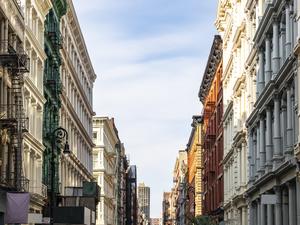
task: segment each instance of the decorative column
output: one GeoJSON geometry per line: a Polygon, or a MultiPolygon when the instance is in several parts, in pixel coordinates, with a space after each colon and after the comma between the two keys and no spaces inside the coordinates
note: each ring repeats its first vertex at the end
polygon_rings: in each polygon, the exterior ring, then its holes
{"type": "Polygon", "coordinates": [[[287,144],[285,152],[285,156],[286,160],[290,158],[292,154],[293,146],[293,130],[292,125],[293,127],[292,121],[293,123],[292,114],[292,107],[291,86],[287,87],[287,123],[287,144]]]}
{"type": "Polygon", "coordinates": [[[257,137],[256,152],[256,178],[260,177],[259,176],[260,168],[260,145],[261,147],[260,142],[260,130],[259,126],[257,126],[256,139],[257,137]]]}
{"type": "Polygon", "coordinates": [[[267,172],[271,171],[272,167],[273,150],[272,147],[272,114],[270,106],[269,105],[266,109],[266,172],[267,172]]]}
{"type": "Polygon", "coordinates": [[[300,172],[297,172],[296,179],[296,205],[297,213],[296,211],[297,219],[297,225],[300,225],[300,172]]]}
{"type": "Polygon", "coordinates": [[[265,148],[265,120],[263,115],[261,115],[260,122],[260,153],[260,169],[261,175],[263,175],[265,170],[266,155],[265,148]]]}
{"type": "Polygon", "coordinates": [[[286,25],[286,46],[285,44],[286,49],[286,53],[287,57],[290,55],[291,51],[291,30],[290,15],[290,11],[289,4],[287,1],[285,9],[286,25]]]}
{"type": "Polygon", "coordinates": [[[280,63],[279,50],[279,26],[278,21],[279,20],[275,19],[273,21],[273,62],[272,67],[273,71],[273,75],[272,79],[274,79],[276,76],[279,70],[280,63]]]}
{"type": "Polygon", "coordinates": [[[260,199],[255,200],[257,201],[257,218],[256,216],[257,220],[256,224],[258,225],[262,225],[261,222],[261,204],[260,199]]]}
{"type": "Polygon", "coordinates": [[[287,188],[283,188],[282,195],[283,195],[282,198],[282,205],[283,203],[282,207],[283,221],[283,225],[288,225],[289,223],[289,212],[288,197],[288,193],[287,188]]]}
{"type": "Polygon", "coordinates": [[[281,126],[282,144],[282,148],[283,150],[282,155],[285,150],[286,150],[287,142],[287,110],[286,95],[286,89],[284,89],[283,92],[284,92],[282,96],[281,97],[281,126]]]}
{"type": "Polygon", "coordinates": [[[5,37],[5,19],[1,20],[1,53],[5,52],[4,51],[4,47],[5,37]]]}
{"type": "Polygon", "coordinates": [[[274,221],[273,212],[274,209],[273,205],[269,204],[268,206],[267,204],[267,225],[274,225],[274,221]]]}
{"type": "Polygon", "coordinates": [[[286,58],[286,50],[285,46],[286,42],[286,38],[285,25],[283,21],[281,21],[280,24],[280,45],[279,43],[280,49],[281,65],[282,65],[286,58]]]}
{"type": "Polygon", "coordinates": [[[274,188],[277,199],[277,201],[275,205],[275,225],[283,225],[282,220],[282,197],[281,188],[282,187],[278,186],[274,188]]]}
{"type": "Polygon", "coordinates": [[[248,154],[249,170],[249,179],[250,183],[253,183],[254,179],[255,170],[254,165],[255,167],[255,156],[254,152],[255,150],[254,145],[253,141],[254,142],[253,134],[252,130],[250,130],[248,136],[249,150],[248,154]]]}
{"type": "Polygon", "coordinates": [[[38,190],[38,191],[42,196],[43,194],[42,179],[42,160],[40,156],[38,156],[37,159],[37,165],[36,184],[39,189],[38,190]]]}
{"type": "Polygon", "coordinates": [[[299,143],[300,139],[299,138],[299,115],[298,117],[299,111],[299,105],[298,107],[299,101],[299,68],[299,57],[297,57],[297,62],[298,66],[297,67],[297,71],[295,75],[294,82],[295,86],[294,95],[295,116],[295,138],[295,143],[299,143]]]}
{"type": "Polygon", "coordinates": [[[288,182],[289,201],[288,206],[289,204],[289,225],[296,225],[296,191],[294,182],[288,182]]]}
{"type": "Polygon", "coordinates": [[[247,220],[248,222],[247,217],[247,206],[243,206],[245,207],[242,207],[242,224],[240,225],[247,225],[248,224],[247,220]]]}
{"type": "Polygon", "coordinates": [[[258,208],[257,202],[253,201],[250,208],[250,216],[253,215],[252,219],[251,217],[250,220],[250,225],[258,225],[257,220],[258,220],[257,216],[258,218],[257,210],[257,206],[258,208]],[[252,214],[251,212],[252,210],[252,214]]]}
{"type": "Polygon", "coordinates": [[[26,147],[28,146],[24,147],[24,158],[25,162],[24,167],[25,176],[28,180],[30,178],[29,176],[30,160],[30,151],[28,147],[26,147]]]}
{"type": "Polygon", "coordinates": [[[260,217],[261,215],[261,220],[259,221],[261,221],[260,225],[266,225],[266,215],[267,217],[266,210],[266,205],[262,204],[260,206],[261,210],[261,214],[260,217]]]}
{"type": "Polygon", "coordinates": [[[8,19],[5,19],[5,26],[4,33],[5,31],[4,36],[4,52],[7,53],[8,51],[8,34],[9,32],[8,19]]]}
{"type": "Polygon", "coordinates": [[[240,165],[242,173],[241,178],[241,183],[244,187],[247,183],[247,155],[246,150],[247,152],[246,144],[246,140],[242,142],[241,159],[240,165]]]}
{"type": "Polygon", "coordinates": [[[271,61],[272,63],[271,50],[271,38],[269,34],[267,34],[266,37],[265,41],[266,57],[265,55],[266,59],[266,64],[265,81],[266,86],[267,84],[271,79],[272,75],[271,61]]]}
{"type": "Polygon", "coordinates": [[[32,127],[33,125],[32,129],[33,127],[32,131],[32,135],[36,138],[37,138],[37,130],[38,126],[37,121],[38,120],[37,113],[37,103],[35,102],[33,103],[32,104],[32,127]]]}
{"type": "Polygon", "coordinates": [[[258,91],[259,96],[263,90],[265,86],[265,79],[264,75],[265,77],[264,64],[264,52],[263,48],[260,48],[259,51],[259,60],[258,64],[259,62],[258,77],[258,86],[259,88],[258,91]]]}

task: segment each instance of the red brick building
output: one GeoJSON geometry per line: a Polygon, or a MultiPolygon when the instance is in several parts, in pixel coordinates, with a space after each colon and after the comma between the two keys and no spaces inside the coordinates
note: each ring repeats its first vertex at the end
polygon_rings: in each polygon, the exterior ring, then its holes
{"type": "Polygon", "coordinates": [[[223,169],[222,165],[223,153],[223,127],[222,123],[223,109],[222,82],[222,41],[220,36],[215,36],[209,57],[203,78],[199,93],[199,98],[203,105],[203,150],[204,160],[203,164],[204,170],[203,180],[204,190],[204,214],[213,216],[216,221],[223,221],[223,209],[222,211],[224,189],[223,186],[223,169]]]}

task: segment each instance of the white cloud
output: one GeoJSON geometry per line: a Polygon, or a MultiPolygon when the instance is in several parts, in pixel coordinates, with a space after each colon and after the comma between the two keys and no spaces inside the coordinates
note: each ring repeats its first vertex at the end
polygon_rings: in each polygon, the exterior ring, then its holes
{"type": "MultiPolygon", "coordinates": [[[[211,11],[209,4],[193,0],[183,1],[177,1],[173,4],[166,0],[161,0],[165,4],[166,8],[154,8],[162,4],[159,0],[129,0],[125,1],[109,0],[93,0],[93,4],[87,4],[85,0],[74,0],[87,44],[98,78],[95,84],[94,93],[94,108],[97,114],[114,117],[122,140],[131,159],[138,167],[138,176],[140,180],[151,186],[152,208],[152,216],[159,217],[161,210],[162,192],[170,189],[172,182],[172,172],[178,150],[185,148],[190,134],[192,115],[201,113],[201,106],[197,96],[203,72],[212,40],[214,30],[213,23],[213,13],[210,18],[204,17],[211,11]],[[181,21],[174,22],[172,18],[177,15],[169,15],[170,12],[178,14],[182,13],[199,15],[193,21],[181,21]],[[132,21],[146,18],[151,21],[141,21],[141,25],[149,25],[148,30],[141,26],[141,30],[131,27],[132,21]],[[195,9],[191,10],[194,4],[195,9]],[[190,7],[185,6],[189,3],[190,7]]],[[[210,5],[215,5],[215,0],[210,5]]]]}

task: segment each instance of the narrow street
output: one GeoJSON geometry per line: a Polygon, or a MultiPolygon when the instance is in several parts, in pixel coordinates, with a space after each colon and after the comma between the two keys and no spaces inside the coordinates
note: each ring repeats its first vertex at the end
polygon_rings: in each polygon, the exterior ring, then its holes
{"type": "Polygon", "coordinates": [[[0,0],[0,225],[20,224],[39,225],[300,225],[300,115],[298,107],[300,97],[300,0],[172,0],[0,0]]]}

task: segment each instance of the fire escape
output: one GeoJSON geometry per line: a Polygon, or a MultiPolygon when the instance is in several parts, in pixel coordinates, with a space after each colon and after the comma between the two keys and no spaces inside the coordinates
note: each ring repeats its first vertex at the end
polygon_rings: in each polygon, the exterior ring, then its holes
{"type": "Polygon", "coordinates": [[[24,74],[29,72],[29,58],[24,51],[21,42],[17,40],[17,36],[8,28],[8,21],[6,21],[6,31],[4,40],[1,41],[0,66],[3,70],[2,81],[4,84],[3,89],[3,101],[0,100],[0,128],[2,135],[7,135],[7,143],[2,143],[2,151],[6,152],[3,154],[2,162],[0,178],[0,186],[5,187],[11,190],[20,191],[28,191],[29,180],[24,177],[22,169],[23,139],[23,135],[27,130],[28,118],[26,118],[23,106],[23,96],[24,74]],[[9,81],[5,85],[4,79],[6,73],[9,81]],[[5,144],[8,148],[5,150],[5,144]]]}

